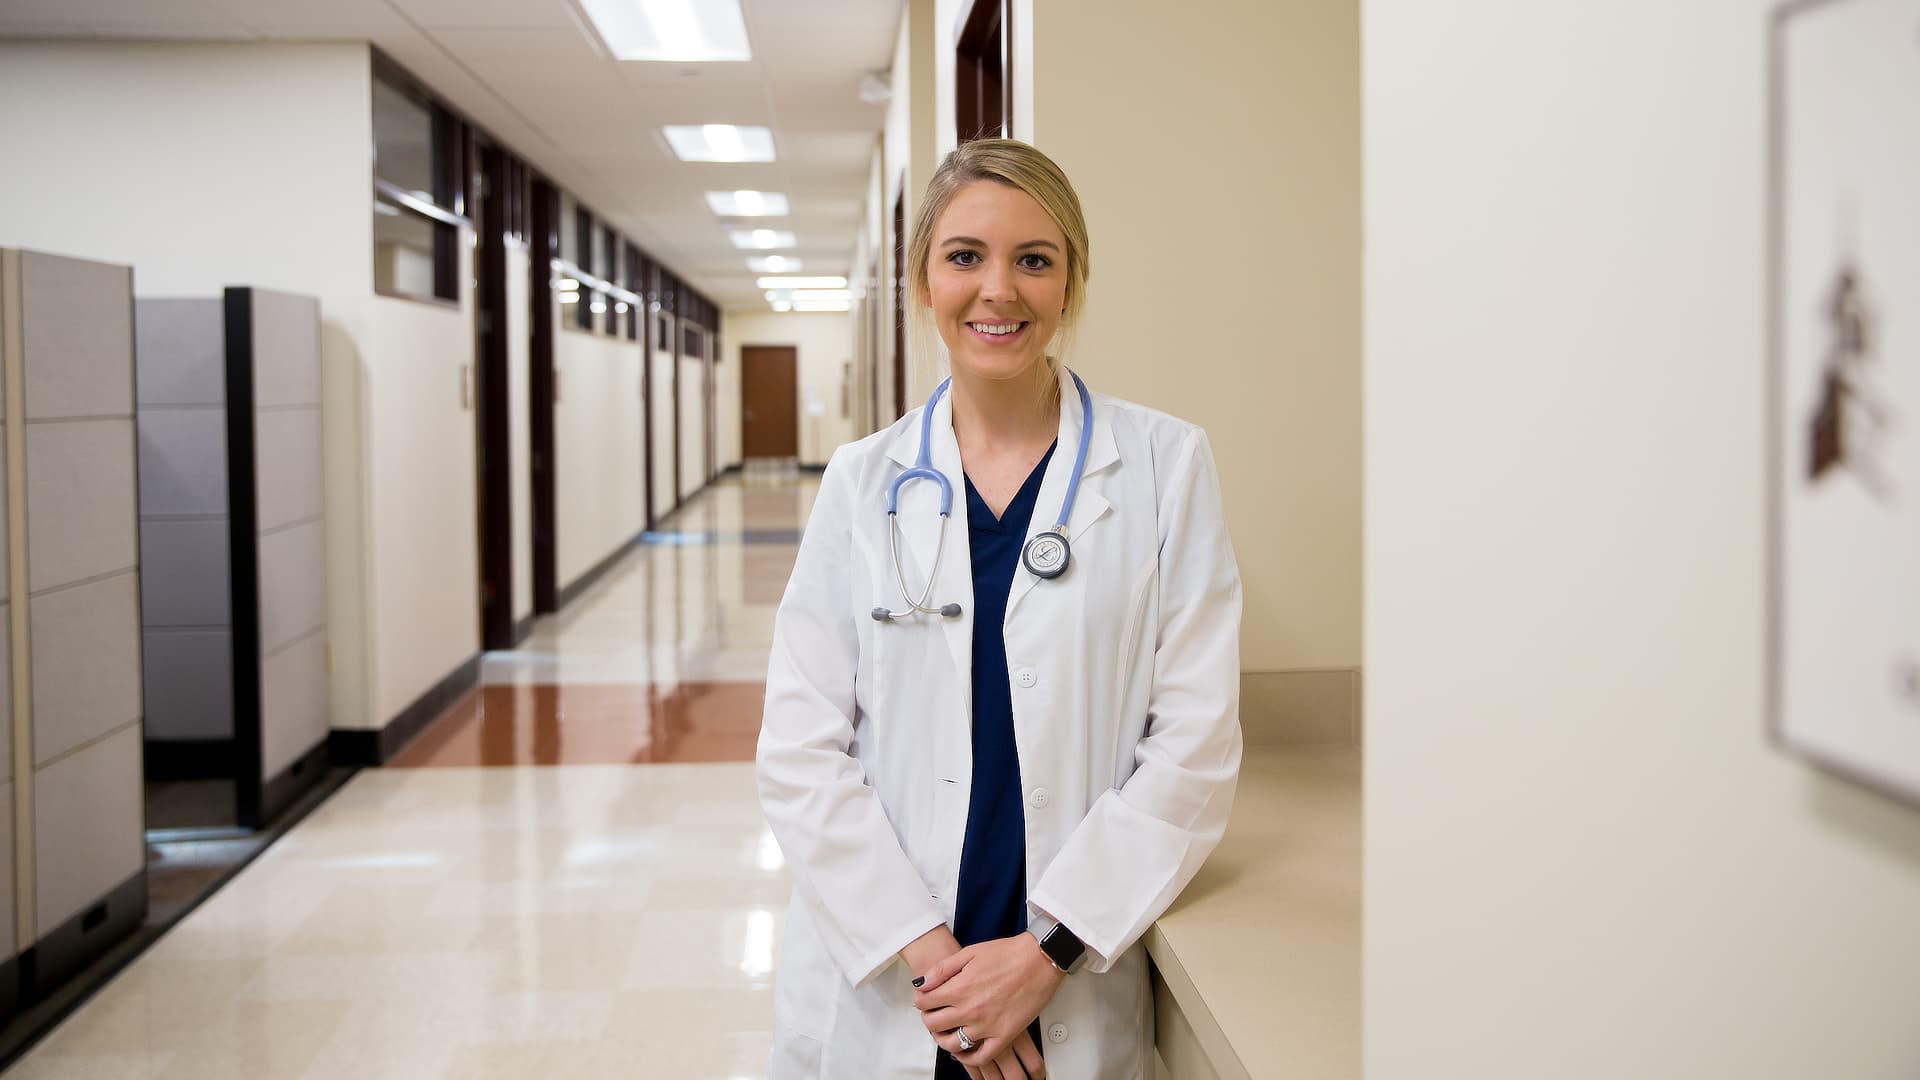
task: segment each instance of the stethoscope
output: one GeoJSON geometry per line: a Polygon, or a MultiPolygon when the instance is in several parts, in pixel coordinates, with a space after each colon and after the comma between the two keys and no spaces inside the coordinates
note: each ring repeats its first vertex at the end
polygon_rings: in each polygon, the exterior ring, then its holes
{"type": "MultiPolygon", "coordinates": [[[[936,387],[923,410],[919,448],[915,464],[893,480],[887,493],[890,551],[900,590],[911,606],[905,611],[894,611],[883,605],[871,610],[873,620],[884,622],[921,612],[953,618],[963,613],[960,603],[948,603],[938,607],[929,606],[951,514],[953,498],[951,482],[930,463],[931,422],[936,405],[951,383],[950,376],[936,387]],[[924,591],[917,602],[908,587],[899,556],[898,498],[903,485],[918,478],[936,481],[940,490],[940,527],[935,554],[924,591]]],[[[1022,551],[1022,563],[1030,573],[1045,580],[1058,577],[1066,571],[1071,555],[1066,528],[1085,466],[1091,436],[1092,416],[1090,394],[1077,373],[1069,371],[1077,388],[1084,415],[1074,465],[1056,524],[1028,540],[1022,551]]]]}

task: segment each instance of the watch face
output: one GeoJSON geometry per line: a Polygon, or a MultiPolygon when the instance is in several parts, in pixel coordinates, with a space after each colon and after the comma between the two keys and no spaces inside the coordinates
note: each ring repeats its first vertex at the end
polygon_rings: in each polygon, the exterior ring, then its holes
{"type": "Polygon", "coordinates": [[[1063,925],[1056,925],[1041,943],[1043,951],[1056,966],[1063,971],[1069,970],[1084,954],[1085,944],[1063,925]]]}

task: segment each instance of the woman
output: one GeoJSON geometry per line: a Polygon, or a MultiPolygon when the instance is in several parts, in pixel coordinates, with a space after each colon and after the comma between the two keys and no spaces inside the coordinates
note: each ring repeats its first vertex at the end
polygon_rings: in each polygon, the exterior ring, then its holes
{"type": "Polygon", "coordinates": [[[771,1077],[1145,1080],[1153,1075],[1152,1006],[1141,936],[1179,893],[1223,834],[1238,771],[1239,585],[1208,444],[1200,429],[1144,407],[1093,394],[1047,351],[1071,328],[1085,300],[1089,239],[1076,194],[1053,161],[1015,140],[981,140],[960,146],[936,171],[912,231],[907,271],[918,315],[931,318],[948,350],[952,382],[890,428],[836,451],[826,471],[776,623],[757,769],[762,805],[796,880],[775,992],[771,1077]]]}

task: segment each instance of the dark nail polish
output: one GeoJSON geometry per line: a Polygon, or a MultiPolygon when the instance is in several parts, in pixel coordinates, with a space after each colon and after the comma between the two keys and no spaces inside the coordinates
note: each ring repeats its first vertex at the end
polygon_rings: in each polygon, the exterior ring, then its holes
{"type": "Polygon", "coordinates": [[[916,989],[922,986],[925,980],[924,976],[913,978],[912,984],[916,989]]]}

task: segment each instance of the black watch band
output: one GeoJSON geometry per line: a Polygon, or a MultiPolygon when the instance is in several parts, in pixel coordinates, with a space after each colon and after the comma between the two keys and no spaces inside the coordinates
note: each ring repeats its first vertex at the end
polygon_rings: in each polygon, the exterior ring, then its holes
{"type": "Polygon", "coordinates": [[[1076,935],[1063,924],[1056,924],[1040,941],[1040,947],[1051,963],[1062,972],[1069,972],[1086,951],[1086,946],[1076,935]]]}

